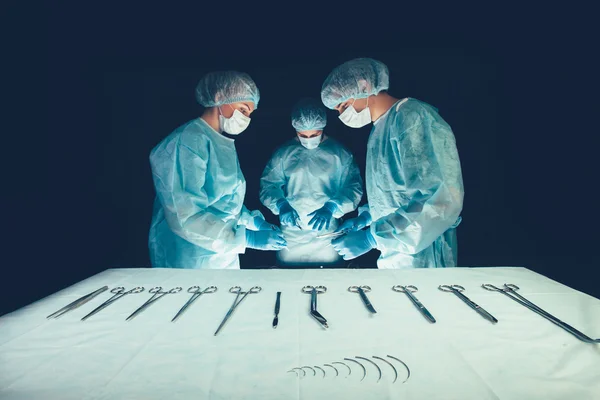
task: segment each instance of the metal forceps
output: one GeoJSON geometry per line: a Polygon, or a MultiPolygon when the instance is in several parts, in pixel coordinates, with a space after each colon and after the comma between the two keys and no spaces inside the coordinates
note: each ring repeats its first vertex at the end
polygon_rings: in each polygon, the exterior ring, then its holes
{"type": "Polygon", "coordinates": [[[229,293],[236,293],[237,295],[232,305],[226,314],[224,318],[218,328],[214,334],[216,336],[230,317],[234,311],[245,298],[249,294],[255,294],[261,292],[262,288],[258,286],[255,286],[244,292],[240,286],[235,286],[230,288],[229,293]],[[243,293],[243,295],[240,299],[240,297],[243,293]]]}
{"type": "Polygon", "coordinates": [[[317,239],[325,238],[329,237],[336,238],[344,235],[348,233],[350,231],[346,229],[345,229],[341,231],[332,232],[323,234],[316,236],[317,239]]]}
{"type": "Polygon", "coordinates": [[[436,320],[428,310],[412,293],[418,291],[418,288],[412,285],[402,286],[404,285],[396,285],[392,287],[393,291],[405,293],[410,300],[426,319],[432,323],[436,323],[436,320]]]}
{"type": "Polygon", "coordinates": [[[305,286],[302,288],[302,292],[311,294],[310,314],[323,328],[328,328],[327,320],[317,311],[317,295],[326,292],[327,288],[324,286],[305,286]]]}
{"type": "Polygon", "coordinates": [[[467,297],[464,294],[460,293],[466,289],[459,285],[440,285],[438,289],[447,292],[452,292],[470,307],[483,317],[493,323],[497,323],[499,321],[485,310],[467,297]]]}
{"type": "Polygon", "coordinates": [[[217,286],[209,286],[203,290],[198,286],[193,286],[188,288],[187,292],[193,294],[190,298],[178,312],[175,316],[171,321],[172,322],[178,319],[179,316],[196,300],[203,294],[208,293],[213,293],[217,291],[217,286]]]}
{"type": "Polygon", "coordinates": [[[108,290],[108,286],[104,286],[97,290],[86,295],[81,297],[55,312],[47,316],[47,319],[53,318],[57,318],[63,315],[68,312],[73,310],[83,305],[93,299],[93,298],[107,290],[108,290]]]}
{"type": "Polygon", "coordinates": [[[516,291],[520,289],[517,285],[511,284],[504,284],[503,289],[490,284],[483,284],[482,287],[487,290],[500,292],[522,305],[541,316],[570,333],[582,341],[588,343],[600,343],[600,339],[594,339],[589,337],[583,333],[549,313],[517,293],[516,291]]]}
{"type": "Polygon", "coordinates": [[[366,308],[372,313],[377,313],[377,312],[372,305],[365,292],[370,292],[371,290],[372,289],[368,286],[365,285],[361,286],[351,286],[348,288],[348,292],[359,293],[360,296],[366,308]]]}
{"type": "Polygon", "coordinates": [[[97,313],[111,304],[123,297],[130,294],[136,294],[144,291],[144,287],[136,287],[128,291],[125,291],[124,287],[116,287],[109,292],[114,293],[112,297],[103,303],[95,309],[81,319],[83,321],[97,313]]]}
{"type": "Polygon", "coordinates": [[[125,319],[128,321],[132,319],[147,308],[152,304],[168,294],[172,294],[180,292],[183,289],[180,287],[176,287],[171,289],[167,291],[162,291],[162,287],[154,287],[148,291],[154,295],[149,299],[129,316],[125,319]]]}

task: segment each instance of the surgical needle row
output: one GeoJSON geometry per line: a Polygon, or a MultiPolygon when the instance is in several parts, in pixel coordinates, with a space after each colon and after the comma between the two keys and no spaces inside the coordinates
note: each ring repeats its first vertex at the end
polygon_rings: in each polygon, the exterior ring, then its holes
{"type": "MultiPolygon", "coordinates": [[[[368,362],[369,364],[374,366],[378,374],[377,382],[378,384],[382,377],[382,370],[376,362],[368,358],[360,356],[356,356],[353,358],[344,357],[344,361],[349,361],[353,365],[355,364],[361,367],[362,375],[360,381],[362,382],[367,375],[367,368],[360,362],[355,359],[357,359],[368,362]]],[[[313,374],[312,376],[316,376],[317,374],[315,369],[321,370],[324,379],[327,375],[325,369],[316,365],[314,366],[308,366],[296,367],[289,370],[288,373],[294,372],[299,377],[304,377],[307,375],[305,369],[311,370],[313,374]],[[299,371],[303,374],[301,376],[298,371],[299,371]]],[[[335,377],[339,377],[339,370],[333,365],[336,364],[345,366],[349,373],[344,377],[347,378],[352,375],[352,368],[347,364],[341,361],[337,361],[327,364],[323,364],[323,366],[331,368],[335,373],[335,377]]],[[[394,374],[393,384],[398,380],[398,372],[395,366],[391,362],[384,358],[377,356],[372,356],[371,358],[384,362],[391,368],[394,374]]],[[[403,365],[407,372],[407,378],[401,383],[405,383],[410,378],[411,372],[407,364],[398,358],[387,354],[387,358],[397,361],[403,365]]]]}

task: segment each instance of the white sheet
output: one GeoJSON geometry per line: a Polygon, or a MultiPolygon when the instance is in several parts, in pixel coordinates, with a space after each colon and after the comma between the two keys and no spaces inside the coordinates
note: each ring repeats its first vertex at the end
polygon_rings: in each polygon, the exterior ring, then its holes
{"type": "Polygon", "coordinates": [[[584,343],[501,294],[482,290],[481,283],[515,283],[528,299],[592,337],[600,337],[600,301],[524,268],[458,268],[415,270],[209,270],[145,269],[110,269],[0,319],[0,399],[292,399],[529,399],[600,399],[600,346],[584,343]],[[145,292],[123,298],[83,323],[79,319],[111,296],[107,292],[57,320],[46,320],[46,316],[77,298],[102,286],[146,286],[145,292]],[[398,369],[399,379],[394,385],[391,367],[377,360],[384,375],[378,384],[376,368],[364,361],[368,376],[361,383],[362,371],[350,361],[352,376],[339,364],[339,378],[325,364],[348,357],[377,355],[385,358],[389,354],[404,360],[412,371],[410,379],[402,385],[406,373],[400,364],[388,358],[398,369]],[[437,290],[439,284],[461,284],[467,289],[465,294],[496,317],[500,322],[494,326],[470,309],[454,295],[437,290]],[[233,286],[262,286],[263,292],[247,297],[217,337],[212,335],[236,296],[227,291],[233,286]],[[324,330],[308,315],[309,295],[300,292],[303,285],[327,285],[327,293],[318,297],[318,310],[329,320],[330,329],[324,330]],[[184,292],[164,297],[129,323],[124,319],[150,296],[146,290],[159,285],[166,289],[182,285],[184,292]],[[414,285],[420,288],[416,295],[438,320],[436,324],[427,323],[404,294],[391,291],[393,284],[414,285]],[[175,324],[169,321],[190,296],[184,291],[192,285],[218,285],[218,292],[201,297],[175,324]],[[370,316],[357,294],[346,291],[349,285],[369,285],[374,289],[368,295],[378,313],[370,316]],[[287,370],[304,366],[322,366],[327,372],[326,379],[318,369],[316,378],[308,368],[306,377],[298,378],[287,370]],[[282,291],[278,329],[271,328],[276,291],[282,291]]]}

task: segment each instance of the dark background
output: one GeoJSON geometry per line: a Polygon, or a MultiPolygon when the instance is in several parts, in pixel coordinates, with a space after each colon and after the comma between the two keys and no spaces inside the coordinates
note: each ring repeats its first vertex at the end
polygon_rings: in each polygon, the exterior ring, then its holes
{"type": "MultiPolygon", "coordinates": [[[[434,105],[454,130],[461,159],[466,194],[462,222],[458,229],[460,266],[524,266],[598,298],[598,210],[597,183],[598,105],[591,34],[573,20],[568,33],[551,25],[519,24],[505,20],[499,25],[443,30],[432,21],[422,23],[420,29],[372,28],[362,30],[324,29],[322,21],[298,30],[293,24],[254,23],[239,32],[219,22],[209,27],[205,17],[156,11],[149,17],[137,10],[78,10],[70,8],[49,13],[48,33],[43,39],[47,61],[37,75],[47,79],[47,97],[42,106],[48,118],[41,153],[17,151],[20,163],[13,166],[15,208],[8,213],[14,240],[10,245],[16,259],[4,265],[9,289],[2,293],[0,314],[9,312],[108,268],[149,266],[147,239],[154,193],[148,159],[149,151],[175,128],[201,114],[193,94],[196,83],[205,72],[224,68],[249,72],[261,90],[261,101],[249,128],[236,141],[240,162],[247,181],[246,205],[251,209],[260,208],[270,222],[278,221],[258,200],[259,177],[274,148],[295,135],[289,117],[292,105],[302,96],[319,97],[321,83],[334,66],[355,57],[373,57],[386,63],[390,70],[390,93],[397,97],[413,97],[434,105]],[[43,160],[32,172],[21,172],[18,165],[43,160]]],[[[331,111],[326,133],[342,142],[354,153],[363,174],[369,128],[355,130],[345,127],[331,111]]],[[[274,253],[250,251],[241,257],[242,268],[273,265],[274,253]]],[[[378,255],[374,251],[358,260],[360,265],[373,266],[378,255]]],[[[17,132],[39,129],[28,120],[21,123],[17,132]]]]}

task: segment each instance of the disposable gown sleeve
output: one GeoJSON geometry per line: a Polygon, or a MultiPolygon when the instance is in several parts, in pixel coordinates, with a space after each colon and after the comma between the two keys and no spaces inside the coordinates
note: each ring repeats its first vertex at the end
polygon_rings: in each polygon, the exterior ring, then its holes
{"type": "Polygon", "coordinates": [[[341,172],[341,185],[336,195],[330,201],[334,203],[337,207],[333,214],[333,217],[338,218],[355,210],[362,199],[363,191],[363,183],[358,166],[356,164],[352,155],[349,155],[341,172]]]}
{"type": "Polygon", "coordinates": [[[265,207],[272,211],[274,215],[279,215],[279,207],[277,204],[278,201],[286,198],[285,188],[287,184],[287,180],[284,173],[283,168],[282,151],[277,151],[269,161],[262,174],[260,184],[260,200],[265,207]]]}
{"type": "Polygon", "coordinates": [[[256,224],[256,219],[259,218],[264,220],[264,215],[258,210],[249,211],[244,204],[242,210],[238,224],[246,226],[249,230],[260,230],[256,224]]]}
{"type": "Polygon", "coordinates": [[[158,197],[163,207],[166,221],[173,232],[189,242],[217,254],[226,253],[244,253],[246,246],[245,225],[238,225],[239,216],[233,216],[217,211],[209,205],[209,200],[204,188],[207,172],[208,149],[193,149],[184,143],[178,142],[173,150],[177,153],[168,158],[168,162],[164,162],[164,157],[155,157],[151,154],[150,160],[153,173],[153,178],[158,197]]]}
{"type": "Polygon", "coordinates": [[[417,118],[417,122],[409,128],[397,135],[392,135],[394,153],[396,158],[390,164],[398,166],[398,174],[403,184],[396,190],[392,186],[387,194],[393,199],[397,199],[399,204],[404,204],[395,211],[372,222],[370,228],[379,249],[391,249],[408,254],[416,254],[428,247],[456,222],[462,210],[464,193],[460,163],[453,133],[443,120],[424,124],[421,118],[417,118]]]}

